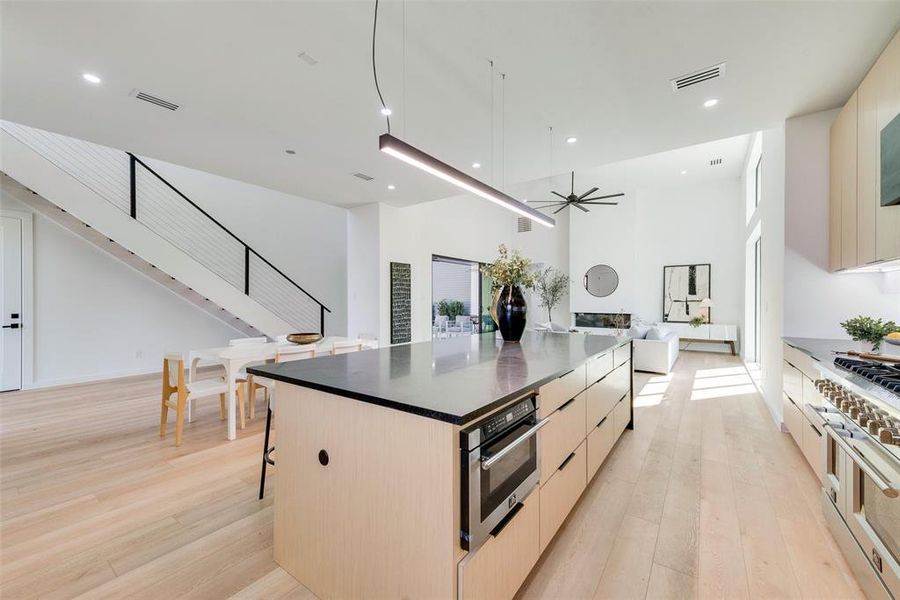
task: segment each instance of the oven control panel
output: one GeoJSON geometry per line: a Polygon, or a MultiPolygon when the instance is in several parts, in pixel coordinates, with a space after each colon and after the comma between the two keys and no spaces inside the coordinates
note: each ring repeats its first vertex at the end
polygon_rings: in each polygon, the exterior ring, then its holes
{"type": "Polygon", "coordinates": [[[501,432],[512,424],[517,422],[531,413],[535,411],[534,400],[530,398],[522,402],[520,402],[505,410],[491,417],[481,426],[482,434],[482,439],[490,438],[501,432]]]}

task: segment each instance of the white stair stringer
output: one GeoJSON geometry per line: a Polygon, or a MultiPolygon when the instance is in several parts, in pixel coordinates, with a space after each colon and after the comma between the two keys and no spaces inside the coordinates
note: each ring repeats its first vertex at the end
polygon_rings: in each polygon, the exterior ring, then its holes
{"type": "Polygon", "coordinates": [[[133,267],[247,336],[263,334],[274,337],[296,329],[190,256],[122,211],[111,205],[108,201],[4,130],[0,130],[0,170],[34,194],[21,194],[23,202],[133,267]]]}

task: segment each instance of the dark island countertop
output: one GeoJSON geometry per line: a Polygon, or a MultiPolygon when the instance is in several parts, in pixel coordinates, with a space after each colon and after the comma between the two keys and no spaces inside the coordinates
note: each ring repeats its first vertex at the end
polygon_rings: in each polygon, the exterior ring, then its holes
{"type": "Polygon", "coordinates": [[[396,346],[313,359],[249,367],[248,373],[300,386],[327,392],[455,424],[464,424],[576,368],[591,358],[628,343],[630,339],[607,336],[527,331],[519,343],[504,343],[490,333],[396,346]]]}

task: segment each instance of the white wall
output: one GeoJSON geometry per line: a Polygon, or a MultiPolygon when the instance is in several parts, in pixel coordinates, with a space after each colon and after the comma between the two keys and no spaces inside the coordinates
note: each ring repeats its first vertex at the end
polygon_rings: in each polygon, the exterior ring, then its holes
{"type": "Polygon", "coordinates": [[[839,322],[860,314],[894,320],[900,319],[900,291],[890,285],[890,275],[881,273],[833,274],[828,271],[829,176],[829,129],[839,109],[789,119],[785,125],[785,202],[784,335],[791,336],[847,339],[839,322]]]}
{"type": "Polygon", "coordinates": [[[158,160],[142,159],[162,176],[271,262],[333,312],[326,315],[326,333],[334,335],[347,335],[347,251],[347,221],[349,211],[345,209],[158,160]]]}
{"type": "MultiPolygon", "coordinates": [[[[348,212],[347,257],[347,288],[348,332],[350,336],[357,336],[364,333],[380,336],[381,318],[380,266],[381,254],[380,205],[372,204],[354,208],[348,212]]],[[[389,336],[382,341],[389,343],[389,336]]]]}
{"type": "MultiPolygon", "coordinates": [[[[711,298],[714,304],[711,314],[713,322],[741,325],[743,310],[743,245],[741,240],[743,208],[740,179],[725,178],[684,185],[644,186],[628,191],[618,206],[592,208],[588,215],[574,210],[570,216],[571,311],[576,312],[629,312],[646,321],[662,321],[663,269],[665,265],[711,263],[711,298]],[[586,292],[581,279],[588,268],[596,264],[610,264],[619,274],[619,287],[608,297],[596,298],[586,292]]],[[[726,351],[722,345],[706,345],[695,349],[726,351]]]]}
{"type": "MultiPolygon", "coordinates": [[[[39,387],[159,371],[163,352],[220,345],[241,334],[78,236],[37,213],[33,213],[34,272],[33,351],[33,387],[39,387]]],[[[5,187],[0,190],[0,206],[5,209],[32,212],[29,207],[16,201],[5,187]]]]}

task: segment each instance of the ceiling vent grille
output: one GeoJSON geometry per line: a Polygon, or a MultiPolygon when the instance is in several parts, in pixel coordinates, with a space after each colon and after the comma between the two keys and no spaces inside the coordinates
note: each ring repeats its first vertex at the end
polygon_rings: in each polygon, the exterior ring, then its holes
{"type": "Polygon", "coordinates": [[[517,217],[517,232],[520,233],[528,232],[532,231],[532,223],[531,219],[524,217],[517,217]]]}
{"type": "Polygon", "coordinates": [[[364,181],[371,181],[375,178],[366,174],[357,172],[358,173],[353,173],[353,176],[360,179],[364,181]]]}
{"type": "Polygon", "coordinates": [[[138,99],[172,111],[178,110],[179,105],[139,90],[132,90],[130,95],[138,99]]]}
{"type": "Polygon", "coordinates": [[[671,80],[671,83],[674,91],[678,91],[688,87],[702,83],[725,75],[726,67],[726,63],[723,62],[671,80]]]}
{"type": "Polygon", "coordinates": [[[722,164],[723,160],[722,158],[718,158],[710,160],[710,166],[717,166],[722,164]]]}

